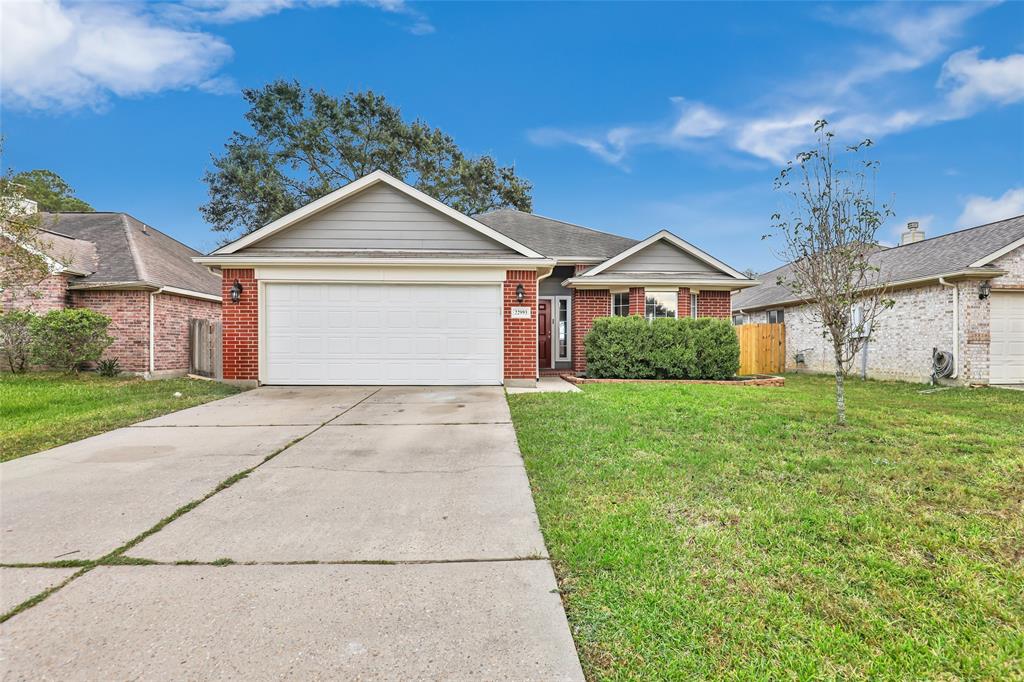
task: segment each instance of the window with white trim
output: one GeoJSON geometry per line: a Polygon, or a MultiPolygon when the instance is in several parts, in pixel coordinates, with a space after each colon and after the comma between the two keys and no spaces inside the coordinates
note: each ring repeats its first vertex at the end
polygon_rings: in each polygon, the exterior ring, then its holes
{"type": "Polygon", "coordinates": [[[784,309],[780,309],[770,310],[767,311],[767,317],[768,323],[775,324],[780,324],[784,323],[784,309]]]}
{"type": "Polygon", "coordinates": [[[698,314],[698,293],[690,293],[690,317],[697,320],[698,314]]]}
{"type": "Polygon", "coordinates": [[[645,293],[645,317],[649,320],[660,318],[673,318],[677,317],[678,295],[676,290],[652,290],[648,289],[645,293]]]}
{"type": "Polygon", "coordinates": [[[555,300],[555,321],[556,327],[555,350],[555,358],[559,361],[566,361],[570,359],[570,344],[569,335],[570,305],[568,297],[557,297],[555,300]]]}
{"type": "Polygon", "coordinates": [[[629,316],[629,293],[614,293],[612,301],[612,316],[629,316]]]}

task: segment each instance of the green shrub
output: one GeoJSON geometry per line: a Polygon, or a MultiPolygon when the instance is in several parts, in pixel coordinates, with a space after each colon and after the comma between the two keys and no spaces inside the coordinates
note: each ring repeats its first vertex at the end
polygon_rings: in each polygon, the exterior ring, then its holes
{"type": "Polygon", "coordinates": [[[34,319],[31,325],[33,340],[33,357],[37,363],[68,372],[76,372],[83,363],[97,361],[113,340],[106,332],[111,321],[109,317],[88,309],[79,309],[54,310],[34,319]]]}
{"type": "Polygon", "coordinates": [[[12,373],[21,373],[26,371],[31,356],[32,344],[31,325],[36,316],[32,312],[26,311],[14,310],[0,315],[0,355],[4,360],[12,373]]]}
{"type": "Polygon", "coordinates": [[[118,359],[113,358],[111,359],[102,359],[98,361],[96,369],[99,375],[109,377],[117,377],[121,372],[118,359]]]}
{"type": "Polygon", "coordinates": [[[739,342],[731,321],[713,318],[689,319],[660,318],[650,322],[639,316],[598,318],[585,339],[588,376],[599,378],[658,379],[726,379],[735,375],[739,368],[739,342]]]}

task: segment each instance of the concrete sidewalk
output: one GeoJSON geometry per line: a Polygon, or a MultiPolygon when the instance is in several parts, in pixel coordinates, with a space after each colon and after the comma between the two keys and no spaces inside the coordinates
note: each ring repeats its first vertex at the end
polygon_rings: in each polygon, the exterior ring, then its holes
{"type": "MultiPolygon", "coordinates": [[[[248,678],[583,679],[542,539],[503,392],[498,388],[313,387],[260,389],[0,465],[0,559],[5,564],[36,564],[62,558],[97,559],[129,542],[184,505],[209,493],[224,479],[255,466],[251,472],[125,550],[116,561],[143,565],[98,565],[0,626],[3,678],[248,678]]],[[[0,568],[5,608],[69,578],[76,568],[0,568]]]]}

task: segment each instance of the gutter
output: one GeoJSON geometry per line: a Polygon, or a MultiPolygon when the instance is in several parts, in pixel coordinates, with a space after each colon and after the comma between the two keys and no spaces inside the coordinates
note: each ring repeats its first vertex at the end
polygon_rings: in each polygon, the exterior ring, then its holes
{"type": "Polygon", "coordinates": [[[952,288],[953,292],[952,338],[953,371],[948,378],[955,379],[958,377],[959,369],[959,289],[957,284],[948,282],[944,277],[938,277],[940,285],[952,288]]]}
{"type": "MultiPolygon", "coordinates": [[[[985,266],[986,267],[972,267],[941,274],[896,281],[884,284],[864,288],[863,291],[870,291],[881,288],[887,288],[891,290],[906,288],[911,288],[915,286],[932,282],[940,282],[944,279],[993,279],[1008,274],[1008,271],[985,266]]],[[[751,306],[745,306],[747,311],[758,311],[785,306],[804,305],[813,303],[813,300],[801,299],[784,299],[765,303],[761,303],[751,306]]]]}
{"type": "Polygon", "coordinates": [[[561,284],[566,288],[589,289],[604,289],[617,286],[644,286],[649,288],[666,287],[686,287],[699,288],[705,290],[725,290],[729,291],[757,286],[761,282],[754,280],[729,280],[719,279],[705,280],[683,279],[646,279],[640,278],[618,279],[598,279],[585,276],[567,278],[561,284]]]}
{"type": "Polygon", "coordinates": [[[443,267],[467,267],[498,266],[525,269],[539,266],[544,267],[555,267],[556,260],[545,258],[497,259],[383,258],[280,257],[255,256],[244,258],[211,255],[207,256],[193,257],[192,261],[201,265],[234,268],[243,268],[259,265],[306,265],[359,266],[402,265],[418,267],[438,266],[443,267]]]}
{"type": "Polygon", "coordinates": [[[149,293],[149,374],[151,379],[155,371],[155,296],[164,291],[163,287],[149,293]]]}

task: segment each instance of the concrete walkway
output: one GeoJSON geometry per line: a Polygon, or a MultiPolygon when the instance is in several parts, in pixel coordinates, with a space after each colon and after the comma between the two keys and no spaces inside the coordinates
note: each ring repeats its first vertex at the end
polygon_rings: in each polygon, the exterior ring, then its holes
{"type": "Polygon", "coordinates": [[[0,625],[0,667],[3,679],[194,678],[498,679],[579,680],[582,674],[550,567],[504,396],[500,388],[311,387],[258,389],[1,465],[0,479],[0,609],[6,612],[49,588],[55,592],[0,625]]]}

